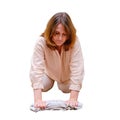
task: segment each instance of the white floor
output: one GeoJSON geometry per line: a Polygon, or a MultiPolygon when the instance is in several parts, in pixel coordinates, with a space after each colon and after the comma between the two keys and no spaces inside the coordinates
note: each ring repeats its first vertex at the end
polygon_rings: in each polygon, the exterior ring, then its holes
{"type": "MultiPolygon", "coordinates": [[[[54,0],[50,2],[49,0],[45,0],[41,2],[36,0],[27,1],[27,0],[16,1],[14,0],[5,0],[0,3],[0,68],[0,120],[7,120],[9,119],[14,120],[38,120],[43,119],[45,120],[50,119],[54,120],[67,118],[66,119],[74,120],[72,119],[86,120],[90,119],[95,120],[111,119],[112,120],[120,120],[119,110],[120,108],[120,55],[120,47],[119,43],[120,39],[120,19],[119,15],[120,7],[119,0],[104,0],[98,1],[94,0],[74,1],[65,0],[58,1],[54,0]],[[33,49],[36,39],[41,32],[43,32],[46,23],[51,16],[58,11],[65,11],[69,13],[73,20],[77,29],[77,33],[80,39],[84,57],[85,65],[85,77],[83,83],[83,87],[80,93],[79,97],[79,101],[83,103],[83,108],[77,111],[44,111],[36,113],[29,110],[29,106],[33,103],[33,93],[30,82],[29,77],[30,61],[33,49]]],[[[55,84],[54,88],[47,93],[43,94],[43,98],[46,100],[57,99],[67,100],[69,96],[68,94],[64,94],[60,92],[55,84]]]]}

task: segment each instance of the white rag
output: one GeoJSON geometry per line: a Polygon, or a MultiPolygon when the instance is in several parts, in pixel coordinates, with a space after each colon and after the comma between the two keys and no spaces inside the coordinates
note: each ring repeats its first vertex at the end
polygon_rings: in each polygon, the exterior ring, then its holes
{"type": "MultiPolygon", "coordinates": [[[[82,108],[82,103],[78,102],[78,106],[76,107],[69,106],[64,102],[66,101],[58,100],[49,100],[47,101],[46,102],[46,106],[45,110],[77,110],[81,108],[82,108]]],[[[42,111],[44,111],[39,108],[35,108],[33,104],[30,106],[30,110],[35,112],[42,111]]]]}

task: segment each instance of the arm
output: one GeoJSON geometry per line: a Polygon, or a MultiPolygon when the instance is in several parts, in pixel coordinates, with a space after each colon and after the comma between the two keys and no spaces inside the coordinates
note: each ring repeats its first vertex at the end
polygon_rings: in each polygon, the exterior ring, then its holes
{"type": "Polygon", "coordinates": [[[72,100],[77,101],[79,93],[79,91],[77,91],[71,90],[70,95],[69,101],[70,100],[72,100]]]}
{"type": "Polygon", "coordinates": [[[78,104],[78,100],[77,102],[78,98],[79,92],[82,87],[82,82],[84,74],[84,64],[82,54],[81,47],[79,41],[76,41],[75,45],[72,51],[71,60],[70,66],[71,74],[70,78],[71,82],[70,88],[71,92],[70,93],[70,97],[68,101],[68,104],[71,106],[76,106],[78,104]]]}
{"type": "Polygon", "coordinates": [[[45,109],[46,105],[45,101],[42,101],[42,90],[40,89],[34,89],[34,107],[39,108],[40,106],[41,109],[45,109]]]}
{"type": "Polygon", "coordinates": [[[71,90],[69,100],[67,101],[66,102],[67,105],[73,107],[79,106],[78,105],[78,99],[79,91],[71,90]]]}
{"type": "Polygon", "coordinates": [[[45,66],[43,65],[45,65],[44,54],[44,46],[42,38],[40,38],[37,42],[34,49],[32,58],[31,63],[30,75],[30,79],[32,84],[33,89],[43,89],[42,79],[43,73],[44,75],[44,70],[45,66]]]}
{"type": "Polygon", "coordinates": [[[80,42],[77,40],[72,51],[71,59],[70,66],[70,72],[71,70],[70,79],[71,81],[70,90],[80,91],[80,90],[82,87],[82,83],[84,75],[84,62],[82,54],[81,45],[80,47],[80,42]]]}
{"type": "Polygon", "coordinates": [[[33,55],[31,65],[30,73],[30,77],[33,89],[34,95],[34,106],[37,107],[41,107],[39,108],[44,109],[45,105],[45,104],[42,100],[42,92],[43,86],[42,81],[42,77],[44,73],[44,46],[42,41],[40,38],[39,42],[38,40],[35,46],[33,55]]]}

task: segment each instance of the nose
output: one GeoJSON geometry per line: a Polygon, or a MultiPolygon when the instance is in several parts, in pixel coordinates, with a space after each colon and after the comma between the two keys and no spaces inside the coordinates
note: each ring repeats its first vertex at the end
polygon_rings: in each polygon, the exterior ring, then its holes
{"type": "Polygon", "coordinates": [[[62,40],[63,36],[61,33],[58,37],[59,40],[62,40]]]}

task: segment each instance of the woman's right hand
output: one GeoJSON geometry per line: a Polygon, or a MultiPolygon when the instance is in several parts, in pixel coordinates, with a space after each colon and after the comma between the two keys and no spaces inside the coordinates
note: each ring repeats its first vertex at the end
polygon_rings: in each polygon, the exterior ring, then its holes
{"type": "Polygon", "coordinates": [[[34,107],[37,108],[41,108],[39,109],[44,110],[46,107],[46,102],[41,100],[38,100],[34,102],[34,107]]]}
{"type": "Polygon", "coordinates": [[[46,102],[42,100],[42,90],[40,89],[35,89],[34,92],[34,107],[37,108],[41,108],[39,109],[44,110],[46,107],[46,102]]]}

